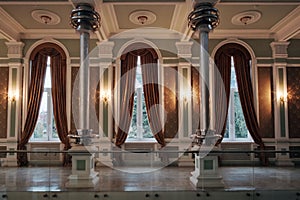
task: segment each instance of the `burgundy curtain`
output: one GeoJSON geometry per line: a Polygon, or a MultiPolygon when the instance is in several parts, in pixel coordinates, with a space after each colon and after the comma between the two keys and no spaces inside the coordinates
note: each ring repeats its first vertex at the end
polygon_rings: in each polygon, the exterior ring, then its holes
{"type": "MultiPolygon", "coordinates": [[[[66,71],[67,73],[66,66],[66,62],[65,58],[63,61],[61,54],[56,54],[58,55],[51,56],[51,74],[52,92],[53,110],[56,127],[58,135],[60,140],[64,145],[64,150],[69,150],[70,146],[68,135],[68,125],[67,121],[66,102],[66,71]]],[[[64,158],[63,162],[64,166],[70,164],[70,160],[68,155],[64,153],[64,158]]]]}
{"type": "Polygon", "coordinates": [[[163,147],[166,145],[165,143],[161,117],[160,115],[159,102],[160,95],[159,97],[158,71],[158,66],[157,57],[153,57],[155,56],[149,51],[147,53],[141,56],[141,67],[142,71],[143,87],[145,100],[147,112],[148,117],[150,126],[155,138],[159,144],[163,147]]]}
{"type": "Polygon", "coordinates": [[[222,137],[218,142],[217,144],[221,143],[223,137],[225,132],[227,119],[228,110],[230,93],[230,89],[231,69],[231,56],[222,52],[218,51],[215,57],[215,63],[218,70],[216,71],[214,76],[215,78],[215,105],[216,113],[215,125],[216,133],[222,135],[222,137]]]}
{"type": "MultiPolygon", "coordinates": [[[[28,110],[25,122],[24,129],[21,133],[18,143],[18,150],[26,150],[26,146],[25,146],[28,142],[35,128],[36,123],[38,118],[41,101],[44,88],[44,83],[46,70],[47,56],[44,52],[38,52],[32,62],[30,80],[28,100],[28,104],[27,106],[28,110]]],[[[23,152],[17,154],[18,162],[18,166],[27,166],[28,162],[27,153],[23,152]]]]}
{"type": "Polygon", "coordinates": [[[118,125],[118,129],[116,134],[116,138],[115,145],[120,148],[122,144],[124,144],[128,134],[131,122],[133,109],[134,100],[135,84],[136,69],[137,61],[137,57],[133,54],[129,52],[130,53],[128,53],[121,57],[121,68],[120,91],[120,103],[119,101],[120,109],[118,125]]]}
{"type": "MultiPolygon", "coordinates": [[[[258,122],[254,105],[253,92],[250,70],[250,61],[251,57],[249,53],[245,48],[240,45],[236,44],[227,44],[218,50],[215,57],[215,62],[222,78],[226,94],[220,90],[220,83],[222,84],[219,79],[216,79],[216,112],[219,116],[216,115],[216,126],[217,132],[223,136],[225,131],[226,126],[228,105],[229,101],[230,89],[230,71],[231,66],[230,61],[230,57],[233,56],[234,58],[235,68],[238,86],[238,89],[245,121],[248,129],[255,143],[258,144],[261,150],[265,150],[265,146],[260,135],[258,122]],[[221,107],[227,105],[225,109],[221,107]],[[224,113],[225,115],[225,122],[224,119],[224,113]],[[223,102],[226,101],[226,104],[223,102]]],[[[265,165],[269,162],[264,153],[260,153],[260,158],[263,164],[265,165]]],[[[218,143],[222,142],[220,140],[218,143]]]]}
{"type": "MultiPolygon", "coordinates": [[[[238,87],[241,104],[247,127],[252,137],[256,144],[258,144],[261,150],[265,150],[265,146],[260,135],[258,122],[254,105],[253,92],[250,70],[250,58],[247,58],[245,54],[239,53],[234,56],[235,67],[238,87]]],[[[261,160],[263,164],[267,164],[268,160],[266,158],[264,153],[263,152],[260,156],[261,160]]]]}

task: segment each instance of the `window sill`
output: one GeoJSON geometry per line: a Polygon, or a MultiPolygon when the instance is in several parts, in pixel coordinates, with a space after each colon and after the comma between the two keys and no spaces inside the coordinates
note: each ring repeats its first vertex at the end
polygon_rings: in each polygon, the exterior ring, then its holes
{"type": "Polygon", "coordinates": [[[58,144],[62,143],[58,140],[59,141],[52,140],[54,141],[40,141],[36,140],[38,141],[29,141],[28,144],[35,144],[39,143],[39,144],[43,143],[52,144],[58,144]]]}
{"type": "Polygon", "coordinates": [[[245,143],[243,144],[247,143],[252,144],[255,142],[251,141],[239,140],[225,140],[223,139],[221,143],[245,143]]]}
{"type": "Polygon", "coordinates": [[[148,139],[128,139],[124,142],[127,143],[157,143],[157,142],[154,138],[150,138],[148,139]]]}

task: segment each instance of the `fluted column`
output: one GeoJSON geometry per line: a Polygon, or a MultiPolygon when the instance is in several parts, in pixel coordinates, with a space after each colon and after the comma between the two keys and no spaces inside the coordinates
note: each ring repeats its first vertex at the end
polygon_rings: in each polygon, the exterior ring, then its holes
{"type": "Polygon", "coordinates": [[[209,64],[208,43],[208,39],[209,32],[215,28],[219,23],[219,14],[218,10],[214,7],[215,3],[211,2],[205,2],[202,0],[195,0],[193,4],[194,10],[190,14],[188,18],[189,20],[189,27],[195,31],[199,31],[200,55],[200,66],[199,70],[200,74],[200,91],[201,95],[200,104],[200,109],[201,113],[200,120],[200,127],[201,135],[206,135],[209,128],[210,122],[210,115],[209,92],[209,64]]]}
{"type": "Polygon", "coordinates": [[[79,97],[80,101],[79,106],[79,114],[80,112],[79,121],[79,127],[83,134],[87,132],[89,128],[89,112],[88,114],[89,106],[88,108],[89,102],[89,60],[88,56],[89,52],[89,46],[90,32],[96,31],[99,26],[99,22],[100,18],[99,14],[95,11],[92,5],[84,3],[80,4],[79,2],[76,7],[76,8],[72,10],[70,20],[71,20],[71,24],[74,29],[80,33],[80,59],[79,82],[79,92],[80,90],[79,97]]]}

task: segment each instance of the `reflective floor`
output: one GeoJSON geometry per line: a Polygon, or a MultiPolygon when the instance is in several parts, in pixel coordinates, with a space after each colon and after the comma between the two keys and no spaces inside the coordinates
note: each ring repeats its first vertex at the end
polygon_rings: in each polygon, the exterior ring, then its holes
{"type": "MultiPolygon", "coordinates": [[[[191,167],[167,167],[155,170],[149,168],[150,173],[144,168],[130,168],[114,169],[107,167],[100,167],[95,169],[99,174],[99,181],[94,188],[74,189],[66,188],[65,184],[68,180],[68,177],[71,173],[71,168],[65,167],[29,167],[25,168],[9,167],[0,167],[0,192],[5,191],[87,191],[106,192],[141,191],[199,191],[207,188],[195,188],[189,180],[190,174],[194,169],[191,167]]],[[[300,191],[300,168],[292,167],[220,167],[219,169],[225,185],[225,191],[266,190],[280,190],[284,191],[291,190],[296,190],[300,191]]]]}

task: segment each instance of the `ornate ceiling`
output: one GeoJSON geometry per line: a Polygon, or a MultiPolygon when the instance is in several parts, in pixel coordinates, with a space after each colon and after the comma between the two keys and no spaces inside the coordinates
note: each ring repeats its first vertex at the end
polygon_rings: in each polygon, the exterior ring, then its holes
{"type": "MultiPolygon", "coordinates": [[[[73,28],[69,25],[69,16],[71,11],[78,2],[85,2],[92,3],[100,14],[101,18],[101,29],[90,36],[101,41],[121,32],[142,27],[156,27],[173,30],[196,38],[198,34],[194,34],[188,29],[187,18],[192,9],[192,0],[150,0],[146,1],[138,0],[50,0],[35,1],[15,0],[8,1],[0,0],[0,37],[7,40],[18,41],[22,39],[40,39],[44,37],[52,37],[57,39],[70,38],[78,38],[78,36],[73,28]]],[[[230,38],[234,37],[243,38],[264,38],[285,41],[294,38],[300,39],[300,0],[290,0],[286,1],[272,0],[220,0],[216,5],[220,12],[220,24],[210,35],[211,38],[230,38]]]]}

